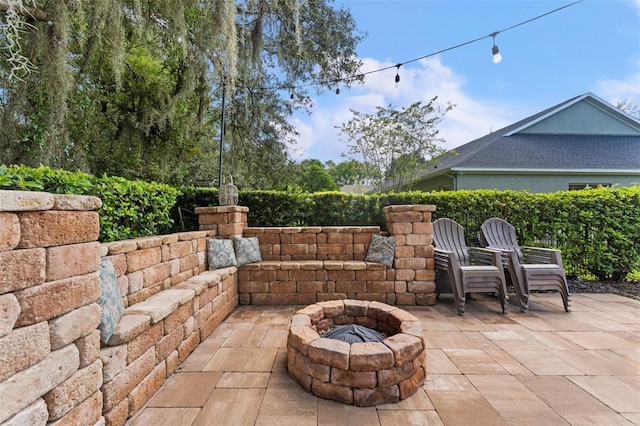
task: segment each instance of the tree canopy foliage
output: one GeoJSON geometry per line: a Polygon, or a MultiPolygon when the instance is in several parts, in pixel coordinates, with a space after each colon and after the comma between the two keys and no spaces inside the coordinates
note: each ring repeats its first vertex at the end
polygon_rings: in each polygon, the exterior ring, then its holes
{"type": "Polygon", "coordinates": [[[310,90],[322,91],[330,87],[332,82],[356,73],[360,65],[354,49],[362,37],[356,30],[355,22],[347,10],[333,7],[332,0],[91,0],[0,0],[0,43],[5,48],[0,55],[0,151],[3,162],[77,169],[98,175],[102,173],[181,184],[217,177],[219,150],[222,144],[225,174],[232,173],[244,187],[274,187],[278,182],[278,172],[292,165],[287,152],[296,131],[286,120],[294,110],[309,107],[310,90]],[[226,104],[226,125],[223,139],[219,137],[223,96],[226,104]]]}
{"type": "Polygon", "coordinates": [[[338,127],[349,147],[349,155],[364,159],[368,177],[377,189],[381,189],[384,185],[389,189],[409,189],[415,173],[429,161],[444,153],[444,149],[437,145],[443,141],[438,136],[437,125],[443,120],[446,113],[454,107],[450,104],[443,108],[436,104],[437,96],[425,104],[420,101],[399,109],[391,104],[387,108],[378,106],[374,115],[351,110],[352,118],[338,127]]]}

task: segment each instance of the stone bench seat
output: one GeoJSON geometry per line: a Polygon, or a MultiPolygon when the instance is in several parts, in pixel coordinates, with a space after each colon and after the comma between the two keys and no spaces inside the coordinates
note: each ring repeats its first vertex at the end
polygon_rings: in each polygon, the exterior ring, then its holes
{"type": "MultiPolygon", "coordinates": [[[[236,266],[203,272],[183,282],[152,296],[125,309],[124,314],[118,323],[114,332],[106,344],[108,346],[117,346],[128,342],[147,331],[153,325],[169,317],[182,306],[192,302],[210,288],[216,287],[212,293],[222,294],[221,284],[224,279],[237,272],[236,266]]],[[[189,318],[184,318],[182,322],[186,322],[189,318]]],[[[196,303],[194,307],[200,304],[196,303]]]]}
{"type": "Polygon", "coordinates": [[[174,371],[237,305],[237,289],[238,269],[234,266],[215,270],[206,270],[134,304],[127,307],[114,332],[100,351],[103,367],[104,382],[101,388],[103,399],[103,411],[108,424],[124,425],[127,418],[140,409],[174,371]]]}
{"type": "Polygon", "coordinates": [[[330,300],[345,299],[373,300],[385,303],[395,303],[396,284],[395,279],[395,270],[383,264],[361,260],[289,260],[275,261],[271,260],[241,265],[239,269],[239,300],[241,304],[266,305],[308,304],[330,300]]]}

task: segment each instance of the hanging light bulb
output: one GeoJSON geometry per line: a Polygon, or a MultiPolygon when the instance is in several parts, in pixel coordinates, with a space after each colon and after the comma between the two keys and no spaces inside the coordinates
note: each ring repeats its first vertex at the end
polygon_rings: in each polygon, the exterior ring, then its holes
{"type": "Polygon", "coordinates": [[[338,88],[340,87],[336,88],[335,93],[337,95],[341,94],[340,93],[340,89],[338,88]]]}
{"type": "Polygon", "coordinates": [[[496,64],[500,63],[502,61],[502,57],[499,51],[498,47],[495,43],[495,37],[497,34],[497,32],[491,34],[493,41],[492,53],[493,57],[493,63],[496,64]]]}
{"type": "Polygon", "coordinates": [[[399,87],[400,78],[399,73],[399,68],[400,68],[402,64],[398,64],[396,65],[397,69],[397,72],[395,78],[395,88],[398,89],[399,87]]]}

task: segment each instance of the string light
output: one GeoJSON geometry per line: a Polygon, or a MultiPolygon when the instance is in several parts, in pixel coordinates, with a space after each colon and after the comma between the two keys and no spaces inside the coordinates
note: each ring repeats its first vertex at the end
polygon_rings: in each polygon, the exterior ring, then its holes
{"type": "Polygon", "coordinates": [[[500,54],[498,46],[495,43],[495,39],[496,35],[500,32],[495,32],[491,34],[491,35],[493,39],[492,56],[493,54],[493,63],[496,64],[500,63],[502,60],[502,55],[500,54]]]}
{"type": "Polygon", "coordinates": [[[335,93],[337,95],[341,94],[340,93],[340,88],[338,88],[340,87],[336,88],[335,93]]]}
{"type": "MultiPolygon", "coordinates": [[[[330,80],[324,80],[296,86],[292,88],[300,88],[344,82],[350,83],[357,80],[363,80],[367,75],[384,71],[394,68],[397,69],[395,80],[396,88],[400,80],[399,71],[400,66],[404,65],[434,56],[446,52],[477,42],[490,37],[493,39],[492,53],[494,63],[498,63],[503,59],[495,42],[495,36],[515,28],[526,24],[556,12],[582,2],[584,0],[578,0],[557,8],[543,14],[503,29],[475,39],[428,54],[404,62],[370,71],[364,72],[349,76],[330,80]]],[[[292,87],[280,87],[262,88],[262,90],[280,90],[292,87]]],[[[339,94],[340,91],[338,87],[335,94],[339,94]]]]}

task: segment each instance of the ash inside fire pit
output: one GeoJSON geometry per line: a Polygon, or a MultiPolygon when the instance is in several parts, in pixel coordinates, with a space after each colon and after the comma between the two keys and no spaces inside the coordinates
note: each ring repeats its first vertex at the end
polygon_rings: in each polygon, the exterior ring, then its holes
{"type": "Polygon", "coordinates": [[[334,339],[343,341],[350,344],[357,342],[382,342],[386,337],[377,331],[367,327],[356,324],[349,324],[334,327],[320,337],[334,339]]]}
{"type": "Polygon", "coordinates": [[[298,311],[292,318],[287,341],[287,368],[290,376],[302,386],[304,390],[320,397],[358,406],[367,406],[397,402],[411,396],[423,385],[426,374],[424,365],[426,353],[420,320],[406,311],[384,303],[344,299],[314,303],[298,311]],[[382,339],[362,341],[359,335],[363,329],[379,334],[382,339]],[[358,338],[352,342],[323,337],[331,336],[336,328],[338,333],[358,338]]]}

